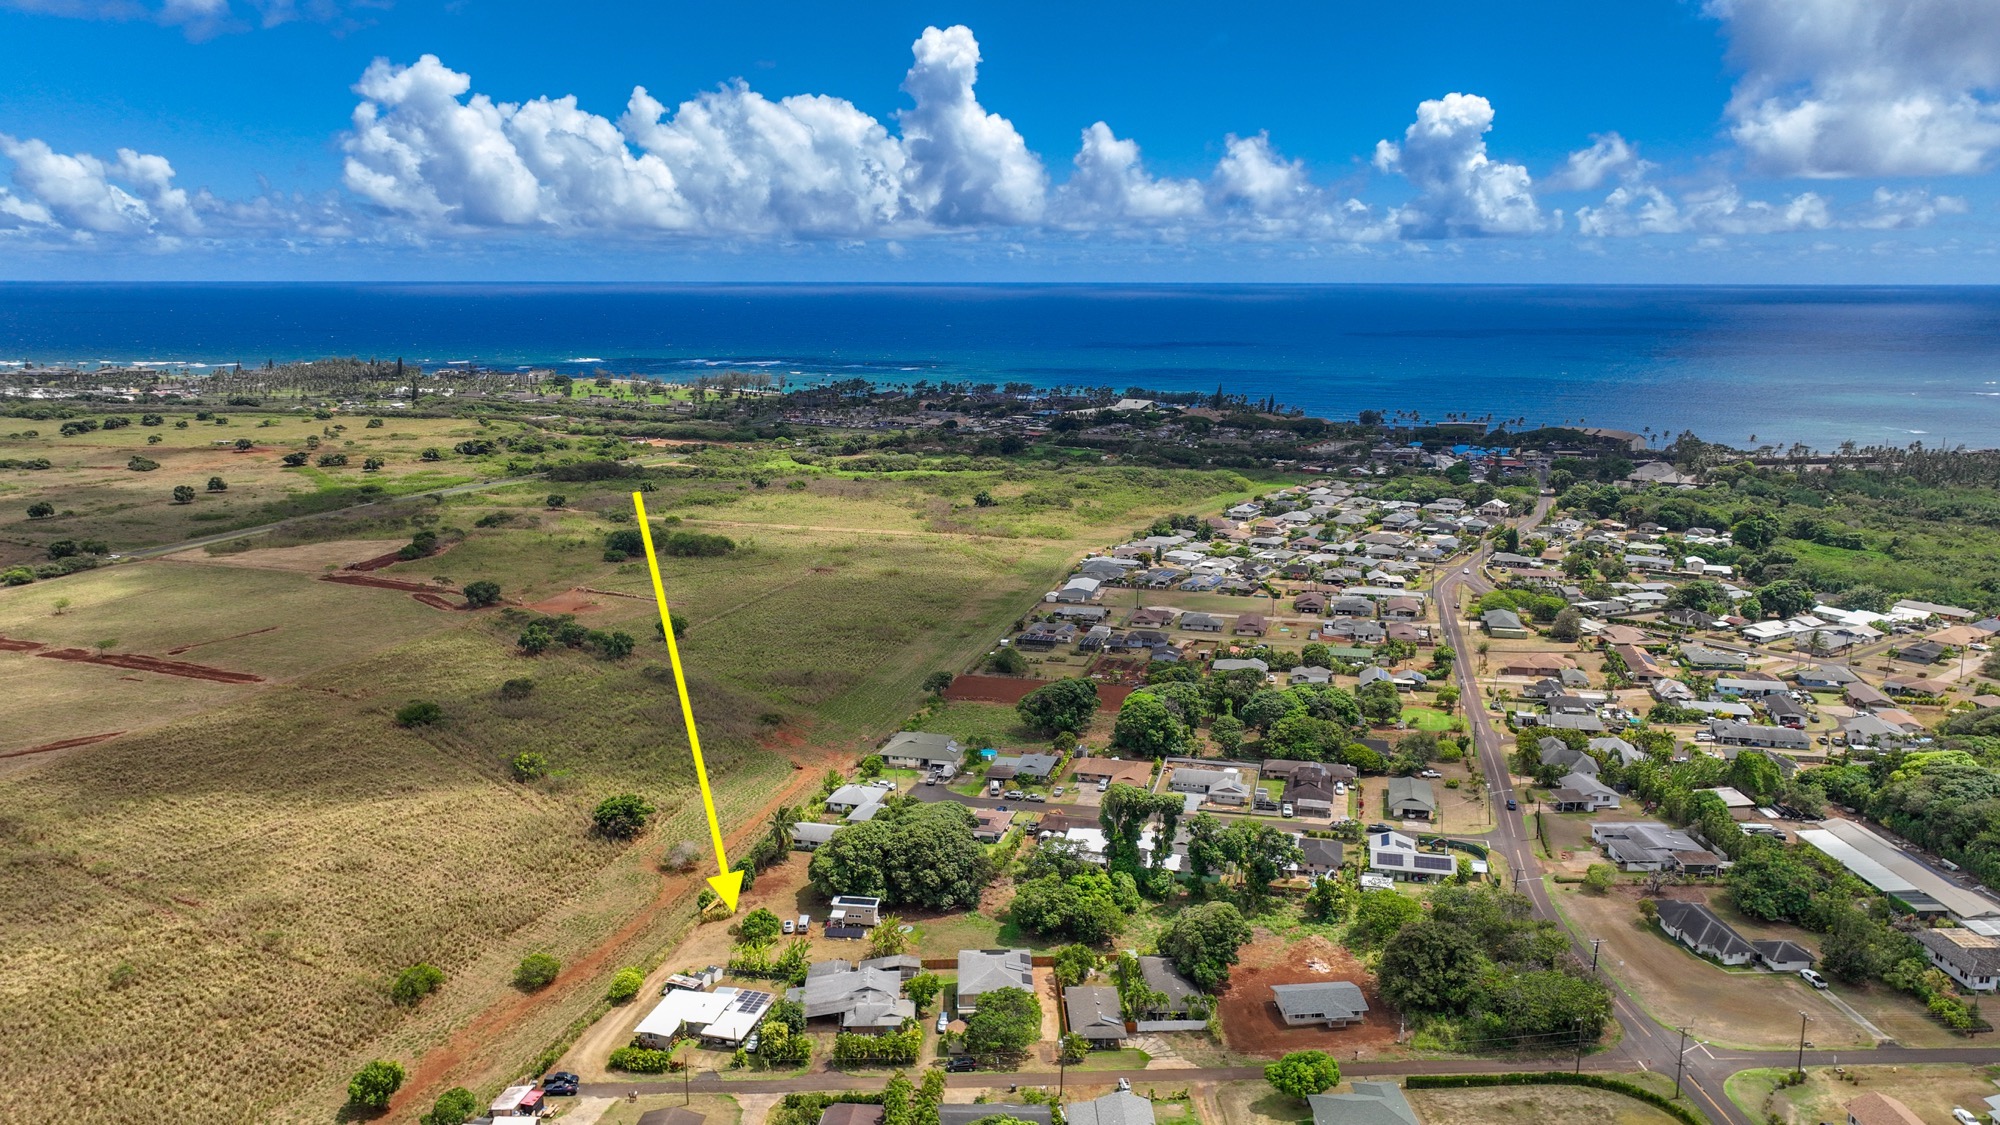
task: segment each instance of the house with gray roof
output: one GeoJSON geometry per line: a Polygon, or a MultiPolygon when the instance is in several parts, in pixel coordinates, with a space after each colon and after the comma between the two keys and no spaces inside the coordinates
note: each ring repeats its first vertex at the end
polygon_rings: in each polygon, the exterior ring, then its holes
{"type": "Polygon", "coordinates": [[[1029,1125],[1053,1125],[1052,1109],[1048,1104],[1035,1105],[1008,1103],[947,1103],[939,1106],[939,1125],[970,1125],[986,1117],[998,1115],[1029,1123],[1029,1125]]]}
{"type": "Polygon", "coordinates": [[[992,950],[960,950],[958,957],[957,1007],[962,1014],[975,1011],[978,996],[1004,988],[1018,988],[1033,992],[1032,958],[1028,949],[996,949],[992,950]]]}
{"type": "Polygon", "coordinates": [[[1416,778],[1400,777],[1390,779],[1387,789],[1386,815],[1400,819],[1434,819],[1438,810],[1438,803],[1433,789],[1428,781],[1416,778]]]}
{"type": "Polygon", "coordinates": [[[897,1030],[916,1016],[915,1004],[901,995],[903,978],[896,970],[852,967],[842,960],[813,966],[808,972],[805,986],[788,992],[788,998],[802,1002],[808,1020],[826,1018],[837,1019],[841,1028],[849,1032],[878,1033],[897,1030]]]}
{"type": "Polygon", "coordinates": [[[1138,1014],[1151,1019],[1185,1017],[1201,998],[1199,990],[1179,974],[1170,961],[1163,957],[1150,955],[1138,957],[1141,973],[1150,991],[1166,998],[1157,1008],[1138,1014]]]}
{"type": "Polygon", "coordinates": [[[962,766],[965,752],[963,746],[947,735],[931,733],[905,731],[892,736],[879,753],[890,768],[927,770],[948,767],[955,769],[962,766]]]}
{"type": "Polygon", "coordinates": [[[1710,720],[1708,728],[1716,744],[1727,746],[1746,746],[1796,751],[1805,751],[1811,749],[1811,736],[1805,731],[1787,727],[1762,725],[1719,718],[1710,720]]]}
{"type": "Polygon", "coordinates": [[[1913,935],[1924,948],[1929,962],[1971,991],[1994,992],[2000,983],[2000,939],[1954,927],[1942,929],[1919,929],[1913,935]]]}
{"type": "Polygon", "coordinates": [[[1115,988],[1101,985],[1080,985],[1064,988],[1063,999],[1069,1032],[1084,1037],[1094,1047],[1116,1048],[1126,1036],[1126,1027],[1121,1011],[1119,995],[1115,988]]]}
{"type": "Polygon", "coordinates": [[[1488,634],[1499,639],[1524,639],[1532,635],[1513,611],[1499,609],[1493,609],[1482,614],[1482,625],[1488,634]]]}
{"type": "Polygon", "coordinates": [[[1421,1125],[1421,1121],[1400,1088],[1393,1082],[1354,1080],[1351,1093],[1310,1095],[1307,1099],[1312,1113],[1313,1125],[1421,1125]]]}
{"type": "Polygon", "coordinates": [[[1567,772],[1581,773],[1596,776],[1601,768],[1599,762],[1588,753],[1570,747],[1561,740],[1552,736],[1545,736],[1537,742],[1540,765],[1557,767],[1567,772]]]}
{"type": "Polygon", "coordinates": [[[1658,904],[1657,920],[1663,931],[1696,952],[1730,966],[1749,963],[1756,951],[1750,943],[1704,904],[1662,899],[1658,904]]]}
{"type": "Polygon", "coordinates": [[[794,848],[805,851],[813,851],[827,843],[842,826],[815,822],[794,822],[791,834],[794,848]]]}
{"type": "Polygon", "coordinates": [[[1153,1104],[1150,1100],[1127,1091],[1115,1091],[1094,1099],[1070,1103],[1065,1106],[1065,1119],[1068,1125],[1156,1125],[1153,1104]]]}
{"type": "Polygon", "coordinates": [[[1360,1022],[1369,1010],[1369,1005],[1359,986],[1349,980],[1307,983],[1271,985],[1274,1001],[1285,1024],[1292,1026],[1322,1025],[1338,1027],[1360,1022]]]}

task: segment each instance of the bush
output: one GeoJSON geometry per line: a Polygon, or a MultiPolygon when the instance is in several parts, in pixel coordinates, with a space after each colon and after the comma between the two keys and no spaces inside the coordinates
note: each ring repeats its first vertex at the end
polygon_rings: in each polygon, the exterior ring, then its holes
{"type": "Polygon", "coordinates": [[[613,1004],[623,1004],[633,999],[644,985],[644,974],[637,968],[629,967],[620,970],[614,977],[607,988],[606,999],[613,1004]]]}
{"type": "Polygon", "coordinates": [[[192,486],[186,485],[174,486],[172,493],[173,502],[177,504],[189,504],[193,502],[196,494],[192,486]]]}
{"type": "Polygon", "coordinates": [[[1604,894],[1610,890],[1615,880],[1615,868],[1608,864],[1591,864],[1587,868],[1582,880],[1582,889],[1593,894],[1604,894]]]}
{"type": "Polygon", "coordinates": [[[660,548],[663,554],[678,557],[714,557],[728,554],[736,549],[736,542],[723,535],[686,531],[676,531],[667,535],[660,548]]]}
{"type": "Polygon", "coordinates": [[[470,607],[481,608],[496,604],[501,600],[502,592],[499,584],[486,580],[471,582],[463,588],[462,593],[470,607]]]}
{"type": "Polygon", "coordinates": [[[552,983],[560,971],[560,961],[549,954],[537,952],[524,957],[517,967],[512,982],[518,987],[529,990],[538,990],[552,983]]]}
{"type": "Polygon", "coordinates": [[[670,1052],[634,1046],[628,1046],[615,1049],[610,1053],[607,1064],[609,1069],[640,1074],[661,1074],[673,1070],[673,1061],[670,1052]]]}
{"type": "Polygon", "coordinates": [[[592,819],[597,832],[614,839],[629,840],[640,834],[655,811],[655,805],[637,794],[625,793],[606,798],[593,810],[592,819]]]}
{"type": "Polygon", "coordinates": [[[392,1097],[404,1081],[405,1072],[400,1063],[378,1059],[368,1063],[355,1074],[348,1084],[348,1095],[351,1103],[370,1109],[387,1109],[392,1097]]]}
{"type": "Polygon", "coordinates": [[[444,713],[439,705],[434,702],[421,700],[413,700],[398,709],[394,717],[398,725],[408,728],[432,725],[444,719],[444,713]]]}
{"type": "Polygon", "coordinates": [[[391,995],[394,1002],[403,1006],[413,1006],[441,986],[445,979],[445,974],[438,968],[428,963],[419,963],[401,971],[392,986],[391,995]]]}
{"type": "Polygon", "coordinates": [[[479,1108],[478,1101],[471,1091],[463,1087],[454,1087],[438,1097],[431,1110],[420,1119],[420,1125],[461,1125],[476,1114],[479,1108]]]}
{"type": "Polygon", "coordinates": [[[535,687],[535,682],[532,678],[524,677],[508,679],[499,688],[498,693],[502,699],[515,700],[524,699],[531,695],[535,687]]]}
{"type": "Polygon", "coordinates": [[[227,485],[223,478],[217,476],[213,476],[208,479],[206,486],[206,490],[213,493],[223,492],[227,490],[227,485]]]}
{"type": "Polygon", "coordinates": [[[347,454],[335,452],[320,455],[317,460],[318,467],[345,467],[348,463],[347,454]]]}
{"type": "Polygon", "coordinates": [[[547,775],[547,761],[544,755],[533,751],[523,751],[514,756],[510,763],[511,774],[517,782],[527,783],[541,778],[547,775]]]}
{"type": "Polygon", "coordinates": [[[153,471],[160,467],[159,463],[143,456],[133,455],[128,461],[127,466],[128,470],[140,472],[153,471]]]}

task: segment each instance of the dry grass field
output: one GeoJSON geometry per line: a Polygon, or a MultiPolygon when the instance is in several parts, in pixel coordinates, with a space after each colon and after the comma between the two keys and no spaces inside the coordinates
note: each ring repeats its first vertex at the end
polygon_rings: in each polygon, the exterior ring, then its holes
{"type": "MultiPolygon", "coordinates": [[[[1612,1092],[1581,1087],[1525,1086],[1406,1091],[1406,1096],[1422,1121],[1466,1125],[1513,1125],[1518,1122],[1539,1125],[1668,1125],[1674,1118],[1642,1102],[1612,1092]]],[[[1260,1081],[1221,1084],[1213,1098],[1223,1120],[1217,1125],[1298,1125],[1313,1119],[1306,1103],[1276,1092],[1260,1081]]],[[[1334,1092],[1348,1092],[1349,1086],[1344,1084],[1334,1092]]]]}
{"type": "Polygon", "coordinates": [[[1729,1077],[1726,1088],[1731,1100],[1752,1117],[1785,1125],[1800,1125],[1845,1120],[1844,1104],[1866,1093],[1876,1092],[1898,1099],[1925,1122],[1950,1122],[1953,1107],[1962,1107],[1981,1117],[1986,1113],[1982,1100],[1993,1093],[1999,1074],[1993,1066],[1942,1065],[1880,1066],[1846,1066],[1849,1081],[1830,1067],[1807,1067],[1805,1085],[1774,1092],[1777,1080],[1789,1072],[1775,1069],[1745,1070],[1729,1077]]]}
{"type": "MultiPolygon", "coordinates": [[[[675,842],[704,838],[683,735],[642,565],[603,561],[603,538],[629,509],[628,485],[534,484],[410,507],[363,509],[212,555],[197,552],[0,590],[0,637],[191,662],[265,677],[263,684],[229,685],[0,651],[10,690],[0,700],[6,747],[123,730],[123,738],[0,762],[0,888],[15,905],[0,926],[1,1119],[331,1121],[347,1076],[370,1057],[399,1058],[414,1074],[399,1112],[454,1082],[482,1090],[517,1076],[590,1005],[616,967],[653,958],[684,934],[698,880],[660,874],[658,860],[675,842]],[[497,580],[509,601],[574,610],[584,624],[641,638],[633,657],[611,664],[579,652],[518,655],[508,612],[435,610],[399,591],[324,583],[318,575],[426,526],[466,533],[447,553],[372,572],[402,582],[497,580]],[[626,848],[587,833],[589,807],[622,789],[645,794],[661,808],[653,830],[626,848]],[[389,1003],[386,984],[419,959],[444,968],[446,986],[411,1012],[389,1003]],[[548,992],[527,998],[506,983],[516,961],[541,949],[569,967],[548,992]],[[446,720],[417,732],[394,725],[394,709],[415,697],[439,702],[446,720]],[[548,755],[551,777],[517,784],[506,763],[523,748],[548,755]],[[519,676],[536,682],[527,699],[501,700],[497,686],[519,676]],[[545,510],[552,486],[569,496],[564,511],[545,510]]],[[[925,673],[966,667],[1080,552],[1160,513],[1210,503],[1115,481],[1084,521],[1075,510],[1032,521],[1045,538],[999,523],[978,533],[947,530],[954,504],[915,482],[816,477],[801,490],[684,480],[663,482],[648,508],[729,533],[741,546],[725,558],[662,560],[669,599],[693,623],[682,647],[724,822],[754,828],[773,804],[900,726],[918,703],[925,673]]],[[[188,529],[145,525],[168,540],[188,529]]]]}

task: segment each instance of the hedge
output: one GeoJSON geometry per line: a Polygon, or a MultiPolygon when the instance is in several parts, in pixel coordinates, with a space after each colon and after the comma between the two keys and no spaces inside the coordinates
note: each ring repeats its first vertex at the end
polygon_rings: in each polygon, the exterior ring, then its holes
{"type": "Polygon", "coordinates": [[[1571,1085],[1598,1088],[1633,1098],[1660,1109],[1687,1125],[1708,1125],[1708,1120],[1684,1104],[1622,1079],[1594,1074],[1558,1072],[1514,1073],[1410,1076],[1405,1081],[1405,1089],[1435,1089],[1515,1085],[1571,1085]]]}
{"type": "Polygon", "coordinates": [[[608,1061],[608,1068],[631,1073],[654,1074],[667,1073],[675,1067],[671,1052],[640,1047],[626,1046],[611,1051],[608,1061]]]}

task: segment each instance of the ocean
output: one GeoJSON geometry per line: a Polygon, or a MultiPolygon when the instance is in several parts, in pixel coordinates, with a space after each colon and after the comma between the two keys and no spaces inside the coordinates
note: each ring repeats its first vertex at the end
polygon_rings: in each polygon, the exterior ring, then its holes
{"type": "Polygon", "coordinates": [[[676,379],[731,368],[763,370],[794,385],[858,377],[880,382],[935,380],[1236,393],[1338,418],[1371,409],[1441,420],[1604,426],[1669,437],[1684,430],[1734,445],[2000,445],[2000,287],[1864,288],[1459,286],[803,285],[649,286],[400,284],[74,284],[0,283],[0,362],[222,364],[352,355],[497,367],[540,366],[676,379]]]}

